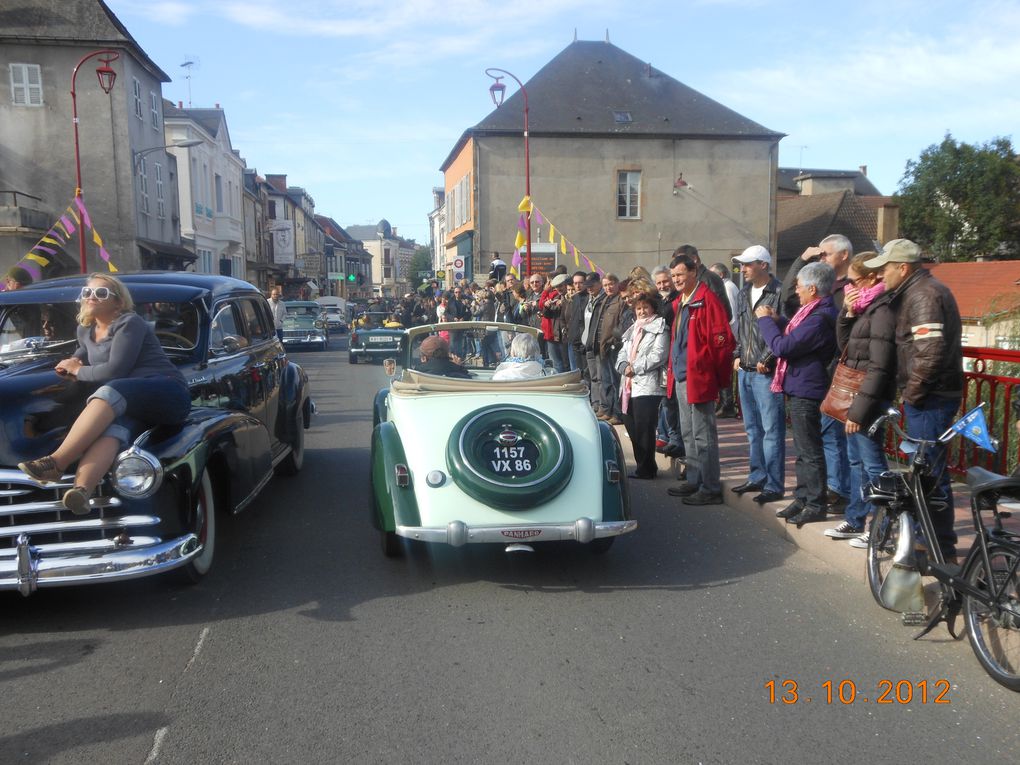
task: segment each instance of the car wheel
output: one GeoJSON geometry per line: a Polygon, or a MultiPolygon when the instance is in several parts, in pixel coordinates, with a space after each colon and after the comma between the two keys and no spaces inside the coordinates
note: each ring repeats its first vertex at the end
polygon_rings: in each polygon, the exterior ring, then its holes
{"type": "Polygon", "coordinates": [[[202,548],[200,553],[179,569],[180,578],[184,583],[193,584],[198,583],[212,567],[215,552],[216,538],[216,517],[215,498],[207,469],[203,471],[192,509],[190,529],[196,535],[202,548]]]}
{"type": "Polygon", "coordinates": [[[294,441],[291,445],[291,450],[288,454],[279,464],[277,470],[278,474],[286,476],[293,476],[300,472],[303,466],[304,450],[304,420],[301,407],[297,406],[293,425],[295,429],[294,441]]]}
{"type": "Polygon", "coordinates": [[[392,558],[401,557],[403,553],[403,546],[400,538],[395,532],[384,530],[380,532],[380,536],[382,551],[385,556],[392,558]]]}
{"type": "Polygon", "coordinates": [[[592,554],[603,554],[609,551],[615,541],[615,537],[603,537],[592,540],[587,546],[592,554]]]}

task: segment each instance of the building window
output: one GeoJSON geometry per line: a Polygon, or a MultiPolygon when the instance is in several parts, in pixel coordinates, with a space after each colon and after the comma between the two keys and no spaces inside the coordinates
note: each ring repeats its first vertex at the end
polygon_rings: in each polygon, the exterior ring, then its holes
{"type": "Polygon", "coordinates": [[[212,251],[204,249],[198,249],[197,253],[199,257],[199,268],[202,273],[213,273],[213,255],[212,251]]]}
{"type": "Polygon", "coordinates": [[[613,111],[614,121],[618,124],[625,124],[632,123],[633,119],[632,118],[631,112],[627,111],[613,111]]]}
{"type": "Polygon", "coordinates": [[[147,178],[147,169],[145,157],[139,157],[138,160],[139,187],[141,196],[141,212],[147,216],[150,211],[147,178]]]}
{"type": "Polygon", "coordinates": [[[136,78],[132,78],[134,108],[134,112],[137,118],[141,120],[143,116],[142,90],[140,81],[136,78]]]}
{"type": "Polygon", "coordinates": [[[267,202],[268,214],[269,219],[276,219],[276,203],[274,200],[270,200],[267,202]]]}
{"type": "Polygon", "coordinates": [[[214,174],[214,186],[216,209],[216,213],[222,213],[224,208],[223,203],[223,192],[222,177],[218,174],[214,174]]]}
{"type": "Polygon", "coordinates": [[[392,279],[392,267],[386,266],[383,270],[384,279],[392,279]]]}
{"type": "Polygon", "coordinates": [[[617,217],[623,219],[640,219],[640,183],[641,175],[640,171],[618,171],[617,201],[617,217]]]}
{"type": "Polygon", "coordinates": [[[392,263],[391,248],[384,248],[383,261],[384,265],[391,265],[392,263]]]}
{"type": "Polygon", "coordinates": [[[159,130],[159,100],[157,94],[154,92],[150,91],[150,115],[151,125],[154,130],[159,130]]]}
{"type": "Polygon", "coordinates": [[[163,179],[163,169],[161,163],[155,163],[156,196],[157,202],[157,215],[160,220],[165,219],[166,215],[166,209],[164,188],[163,179]]]}
{"type": "Polygon", "coordinates": [[[39,65],[13,63],[9,65],[12,100],[14,106],[43,106],[43,98],[41,80],[41,70],[39,65]]]}

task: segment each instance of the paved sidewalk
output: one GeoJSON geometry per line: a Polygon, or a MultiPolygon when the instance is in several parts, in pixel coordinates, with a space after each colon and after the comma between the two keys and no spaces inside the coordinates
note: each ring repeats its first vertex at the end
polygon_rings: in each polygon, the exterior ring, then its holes
{"type": "MultiPolygon", "coordinates": [[[[843,515],[832,515],[830,521],[807,524],[799,529],[774,516],[775,512],[791,502],[796,481],[794,469],[795,452],[791,435],[787,437],[786,497],[782,500],[762,506],[753,501],[754,493],[737,496],[730,489],[746,480],[748,473],[748,446],[746,433],[741,420],[732,418],[718,419],[719,446],[725,505],[752,516],[784,538],[851,577],[866,581],[865,564],[866,550],[850,547],[846,540],[837,540],[824,536],[824,530],[839,524],[843,520],[843,515]]],[[[970,513],[970,494],[965,484],[957,482],[954,487],[956,526],[960,539],[958,547],[963,557],[974,538],[970,513]]],[[[668,496],[665,491],[674,481],[669,459],[659,454],[659,477],[648,486],[654,494],[661,493],[662,502],[676,504],[691,512],[696,512],[698,508],[682,506],[680,499],[668,496]]],[[[623,427],[616,429],[629,453],[629,440],[623,427]]]]}

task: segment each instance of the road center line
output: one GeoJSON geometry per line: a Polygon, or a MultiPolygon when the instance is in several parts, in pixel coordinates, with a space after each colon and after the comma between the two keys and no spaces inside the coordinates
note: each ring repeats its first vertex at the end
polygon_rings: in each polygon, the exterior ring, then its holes
{"type": "Polygon", "coordinates": [[[210,627],[206,625],[201,632],[195,647],[191,658],[187,664],[182,674],[187,673],[190,669],[199,655],[206,639],[210,631],[210,627]]]}
{"type": "Polygon", "coordinates": [[[153,745],[143,765],[151,765],[156,762],[164,739],[168,731],[168,727],[165,726],[158,729],[155,734],[153,745]]]}

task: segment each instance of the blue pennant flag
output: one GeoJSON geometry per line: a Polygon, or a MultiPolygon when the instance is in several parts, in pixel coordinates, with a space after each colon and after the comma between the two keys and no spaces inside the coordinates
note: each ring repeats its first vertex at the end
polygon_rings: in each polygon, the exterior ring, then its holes
{"type": "Polygon", "coordinates": [[[950,427],[951,429],[971,440],[988,451],[997,452],[997,447],[989,433],[984,412],[983,405],[979,405],[966,414],[950,427]]]}

